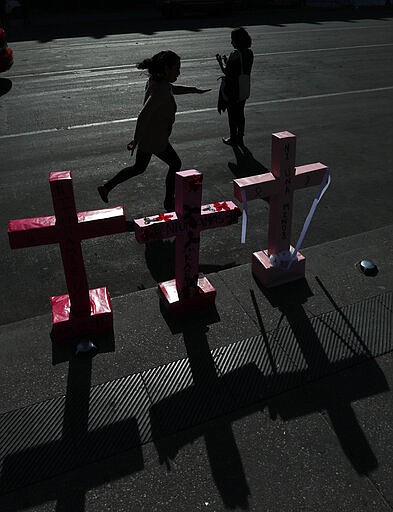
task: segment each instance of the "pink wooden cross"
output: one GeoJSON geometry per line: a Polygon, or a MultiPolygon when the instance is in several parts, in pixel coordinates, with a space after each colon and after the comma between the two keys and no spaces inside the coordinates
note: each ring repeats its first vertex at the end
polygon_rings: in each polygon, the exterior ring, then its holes
{"type": "Polygon", "coordinates": [[[299,251],[288,269],[288,262],[294,249],[290,243],[294,190],[321,184],[328,170],[324,164],[318,163],[295,167],[296,141],[296,136],[288,131],[272,134],[272,170],[268,173],[234,180],[234,195],[240,201],[269,197],[270,201],[267,251],[254,252],[252,260],[252,272],[265,287],[271,287],[301,278],[305,276],[305,258],[299,251]]]}
{"type": "Polygon", "coordinates": [[[158,284],[160,296],[167,308],[173,313],[195,310],[209,304],[214,304],[216,291],[204,275],[199,274],[200,231],[221,227],[236,223],[240,215],[240,209],[231,201],[218,202],[201,206],[203,174],[196,170],[176,172],[175,212],[142,218],[134,220],[136,240],[141,244],[176,236],[176,262],[175,279],[158,284]]]}
{"type": "Polygon", "coordinates": [[[107,331],[113,329],[112,308],[110,298],[106,287],[89,290],[81,246],[81,240],[123,232],[126,230],[125,217],[122,207],[111,208],[77,213],[76,209],[72,181],[72,175],[70,171],[50,172],[49,179],[55,216],[13,220],[9,221],[8,228],[9,241],[11,248],[22,248],[40,245],[59,243],[64,270],[68,294],[51,297],[52,310],[53,338],[58,340],[107,331]]]}

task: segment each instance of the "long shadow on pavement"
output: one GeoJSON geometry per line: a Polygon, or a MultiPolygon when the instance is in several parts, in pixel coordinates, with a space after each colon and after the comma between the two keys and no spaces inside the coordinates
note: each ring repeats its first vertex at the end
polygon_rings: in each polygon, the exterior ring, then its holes
{"type": "MultiPolygon", "coordinates": [[[[334,301],[326,286],[319,280],[321,288],[334,307],[333,313],[309,318],[304,307],[311,292],[305,280],[271,290],[261,289],[271,306],[279,309],[287,324],[270,333],[266,332],[255,293],[250,291],[262,335],[224,345],[211,352],[208,339],[209,325],[221,321],[215,308],[183,318],[172,319],[161,309],[172,332],[182,332],[188,357],[163,366],[91,388],[92,360],[70,360],[66,396],[7,413],[0,417],[1,431],[6,434],[0,490],[4,495],[0,501],[8,512],[55,500],[57,512],[84,512],[87,491],[105,483],[144,469],[141,445],[153,439],[161,462],[169,466],[181,449],[198,438],[204,437],[212,477],[226,507],[249,509],[250,490],[241,457],[232,428],[232,422],[267,408],[273,421],[279,415],[285,422],[314,413],[327,415],[328,420],[347,458],[359,474],[367,475],[379,465],[354,412],[352,402],[387,391],[387,382],[369,347],[373,340],[367,339],[334,301]],[[299,387],[299,392],[288,396],[285,392],[299,387]],[[24,486],[23,494],[14,490],[24,486]]],[[[372,313],[367,303],[364,309],[356,309],[355,314],[372,313]]],[[[359,325],[367,323],[367,317],[359,325]]]]}
{"type": "MultiPolygon", "coordinates": [[[[20,41],[37,40],[42,43],[61,38],[90,37],[100,39],[110,35],[138,33],[150,35],[163,31],[180,30],[188,30],[192,32],[198,32],[208,28],[234,28],[240,25],[247,26],[262,25],[285,26],[291,23],[303,23],[318,24],[329,21],[339,21],[351,23],[364,19],[384,20],[392,15],[392,7],[361,8],[357,9],[352,8],[326,9],[321,8],[311,9],[280,9],[258,8],[234,11],[232,15],[209,16],[205,15],[168,19],[162,19],[158,10],[153,8],[144,8],[140,11],[138,7],[129,9],[121,9],[114,11],[110,9],[96,10],[53,11],[32,12],[30,25],[25,25],[19,20],[10,20],[8,27],[8,41],[20,41]]],[[[257,2],[254,7],[259,7],[263,2],[257,2]]]]}
{"type": "Polygon", "coordinates": [[[236,159],[236,165],[232,162],[228,162],[228,166],[231,171],[236,178],[242,178],[250,176],[262,174],[267,172],[268,170],[264,165],[255,159],[251,151],[245,146],[239,147],[234,145],[233,149],[236,159]]]}
{"type": "Polygon", "coordinates": [[[11,80],[4,78],[0,78],[0,96],[2,96],[8,93],[12,88],[12,84],[11,80]]]}
{"type": "Polygon", "coordinates": [[[16,451],[5,457],[0,480],[0,494],[7,494],[1,500],[3,510],[13,511],[51,501],[56,501],[56,512],[83,512],[85,508],[85,496],[88,491],[105,483],[133,473],[142,470],[144,466],[140,435],[136,418],[132,416],[123,420],[111,422],[108,410],[100,410],[100,406],[92,408],[91,389],[92,359],[70,359],[66,395],[64,400],[57,399],[42,403],[37,406],[16,411],[9,427],[1,431],[9,437],[8,443],[15,446],[16,451]],[[125,452],[127,456],[117,458],[115,463],[108,462],[108,457],[125,452]],[[11,492],[23,486],[23,492],[11,492]],[[29,444],[29,448],[19,448],[29,444]]]}
{"type": "MultiPolygon", "coordinates": [[[[146,265],[150,272],[153,279],[158,283],[173,279],[175,276],[175,240],[163,240],[161,241],[157,241],[146,244],[145,251],[146,265]]],[[[233,262],[226,265],[203,264],[199,266],[200,272],[205,274],[212,273],[234,267],[240,264],[233,262]]]]}
{"type": "MultiPolygon", "coordinates": [[[[316,383],[305,387],[305,396],[298,400],[287,401],[285,396],[279,396],[271,401],[269,407],[273,418],[278,414],[285,421],[313,413],[320,412],[327,415],[330,424],[338,439],[343,451],[354,468],[360,475],[367,475],[378,466],[378,462],[353,410],[351,403],[389,390],[388,382],[365,342],[350,321],[336,304],[337,317],[335,321],[320,318],[320,324],[317,333],[316,326],[308,316],[303,306],[309,294],[309,289],[306,280],[269,290],[263,290],[271,305],[278,308],[289,323],[289,328],[281,330],[287,335],[277,340],[289,357],[296,361],[299,366],[305,368],[299,372],[300,383],[305,384],[316,383]],[[351,368],[351,378],[346,377],[342,371],[351,368]],[[318,381],[324,377],[330,379],[318,381]]],[[[323,283],[318,280],[329,300],[333,300],[323,283]]]]}
{"type": "MultiPolygon", "coordinates": [[[[179,451],[199,437],[204,437],[212,477],[226,507],[248,509],[248,500],[250,493],[241,458],[231,426],[231,422],[224,417],[225,413],[236,408],[233,399],[228,391],[225,379],[220,377],[209,347],[207,335],[209,329],[208,323],[219,321],[219,317],[214,318],[216,313],[214,309],[208,312],[208,318],[201,315],[186,317],[186,321],[180,326],[183,335],[188,358],[188,365],[179,369],[175,384],[169,393],[164,381],[154,397],[150,413],[152,435],[161,464],[166,464],[168,470],[179,451]]],[[[253,364],[235,371],[229,377],[239,381],[245,374],[258,372],[253,364]]],[[[175,325],[167,315],[168,323],[175,332],[179,330],[179,324],[175,321],[175,325]]]]}
{"type": "MultiPolygon", "coordinates": [[[[278,415],[286,422],[302,416],[318,413],[326,414],[345,455],[359,474],[367,475],[378,466],[378,462],[356,417],[351,402],[389,390],[386,378],[359,334],[349,320],[341,312],[336,326],[330,317],[327,326],[321,321],[325,334],[321,334],[306,313],[304,305],[311,293],[306,280],[272,290],[263,290],[273,307],[278,307],[289,325],[281,328],[271,336],[266,333],[260,312],[258,316],[262,335],[243,343],[232,344],[210,352],[208,340],[208,322],[201,318],[190,318],[183,323],[167,321],[173,332],[183,332],[188,359],[176,363],[168,373],[160,371],[160,377],[150,387],[153,404],[150,410],[152,436],[162,464],[166,464],[168,469],[180,450],[200,437],[204,438],[213,479],[226,507],[247,509],[250,492],[241,458],[231,426],[233,421],[267,408],[273,421],[278,415]],[[331,342],[345,346],[345,355],[338,354],[338,361],[331,361],[331,342]],[[301,388],[297,394],[289,399],[285,391],[301,388]],[[355,341],[344,338],[346,328],[355,341]],[[343,378],[344,370],[350,369],[350,377],[343,378]],[[279,353],[285,353],[288,364],[279,353]],[[239,353],[235,345],[241,346],[239,353]]],[[[334,357],[341,348],[336,346],[333,350],[334,357]]],[[[257,312],[259,306],[254,302],[257,312]]]]}

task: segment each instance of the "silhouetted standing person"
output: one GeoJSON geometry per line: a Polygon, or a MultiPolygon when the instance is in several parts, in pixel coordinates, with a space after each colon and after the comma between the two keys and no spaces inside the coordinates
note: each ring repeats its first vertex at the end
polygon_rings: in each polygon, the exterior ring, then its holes
{"type": "Polygon", "coordinates": [[[150,58],[144,60],[137,65],[137,69],[147,69],[150,76],[145,87],[145,95],[143,107],[138,117],[133,139],[126,147],[133,153],[137,148],[135,164],[122,170],[106,183],[98,187],[98,191],[103,201],[108,203],[108,194],[116,186],[126,180],[143,173],[146,169],[153,154],[170,166],[166,178],[166,191],[164,203],[164,208],[169,211],[174,210],[175,175],[181,168],[181,161],[169,141],[177,107],[174,95],[193,93],[201,94],[210,90],[190,86],[174,85],[180,73],[180,58],[175,52],[168,50],[159,53],[150,58]]]}
{"type": "Polygon", "coordinates": [[[218,109],[219,113],[226,110],[228,111],[228,118],[230,133],[230,137],[222,139],[225,144],[232,145],[243,145],[243,139],[245,131],[245,116],[244,112],[246,100],[249,95],[249,89],[251,70],[253,65],[254,57],[251,47],[252,41],[248,33],[243,27],[234,29],[231,33],[231,43],[235,49],[228,58],[224,55],[217,54],[216,58],[224,75],[219,95],[218,104],[218,109]]]}

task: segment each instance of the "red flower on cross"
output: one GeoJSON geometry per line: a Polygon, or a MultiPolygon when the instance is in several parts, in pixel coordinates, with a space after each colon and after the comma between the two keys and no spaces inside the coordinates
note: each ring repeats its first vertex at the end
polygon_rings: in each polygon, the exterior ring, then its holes
{"type": "Polygon", "coordinates": [[[216,211],[229,210],[230,210],[230,208],[226,201],[221,203],[219,202],[215,202],[213,205],[216,210],[216,211]]]}
{"type": "Polygon", "coordinates": [[[166,221],[170,220],[173,216],[173,214],[169,214],[161,213],[153,220],[156,221],[166,221]]]}

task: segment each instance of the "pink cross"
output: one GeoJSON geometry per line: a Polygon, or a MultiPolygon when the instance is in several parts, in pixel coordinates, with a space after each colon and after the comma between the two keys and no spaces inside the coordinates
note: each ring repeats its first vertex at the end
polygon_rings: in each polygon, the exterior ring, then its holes
{"type": "Polygon", "coordinates": [[[240,209],[231,201],[225,201],[201,206],[203,174],[196,170],[188,170],[176,173],[176,191],[175,212],[147,217],[134,220],[136,240],[141,244],[176,236],[176,262],[175,279],[159,284],[160,297],[171,312],[175,313],[193,310],[209,304],[214,304],[216,291],[204,275],[199,274],[200,231],[221,227],[236,223],[240,215],[240,209]]]}
{"type": "Polygon", "coordinates": [[[59,243],[67,287],[69,294],[51,297],[52,311],[53,335],[55,339],[64,339],[111,330],[113,326],[112,309],[109,295],[105,287],[89,290],[80,240],[124,232],[126,227],[123,208],[119,207],[78,213],[76,209],[72,181],[72,175],[70,171],[50,172],[49,179],[55,216],[13,220],[9,221],[8,228],[9,241],[11,248],[22,248],[40,245],[59,243]]]}
{"type": "Polygon", "coordinates": [[[260,251],[253,254],[252,263],[252,272],[264,286],[271,287],[301,278],[305,276],[305,257],[298,251],[291,266],[287,269],[292,247],[290,243],[293,205],[293,196],[295,190],[321,184],[328,170],[324,164],[318,163],[295,167],[296,141],[296,136],[288,131],[272,134],[272,171],[264,174],[234,180],[234,193],[239,202],[244,199],[248,201],[256,199],[269,197],[269,205],[268,247],[266,251],[260,251]]]}

